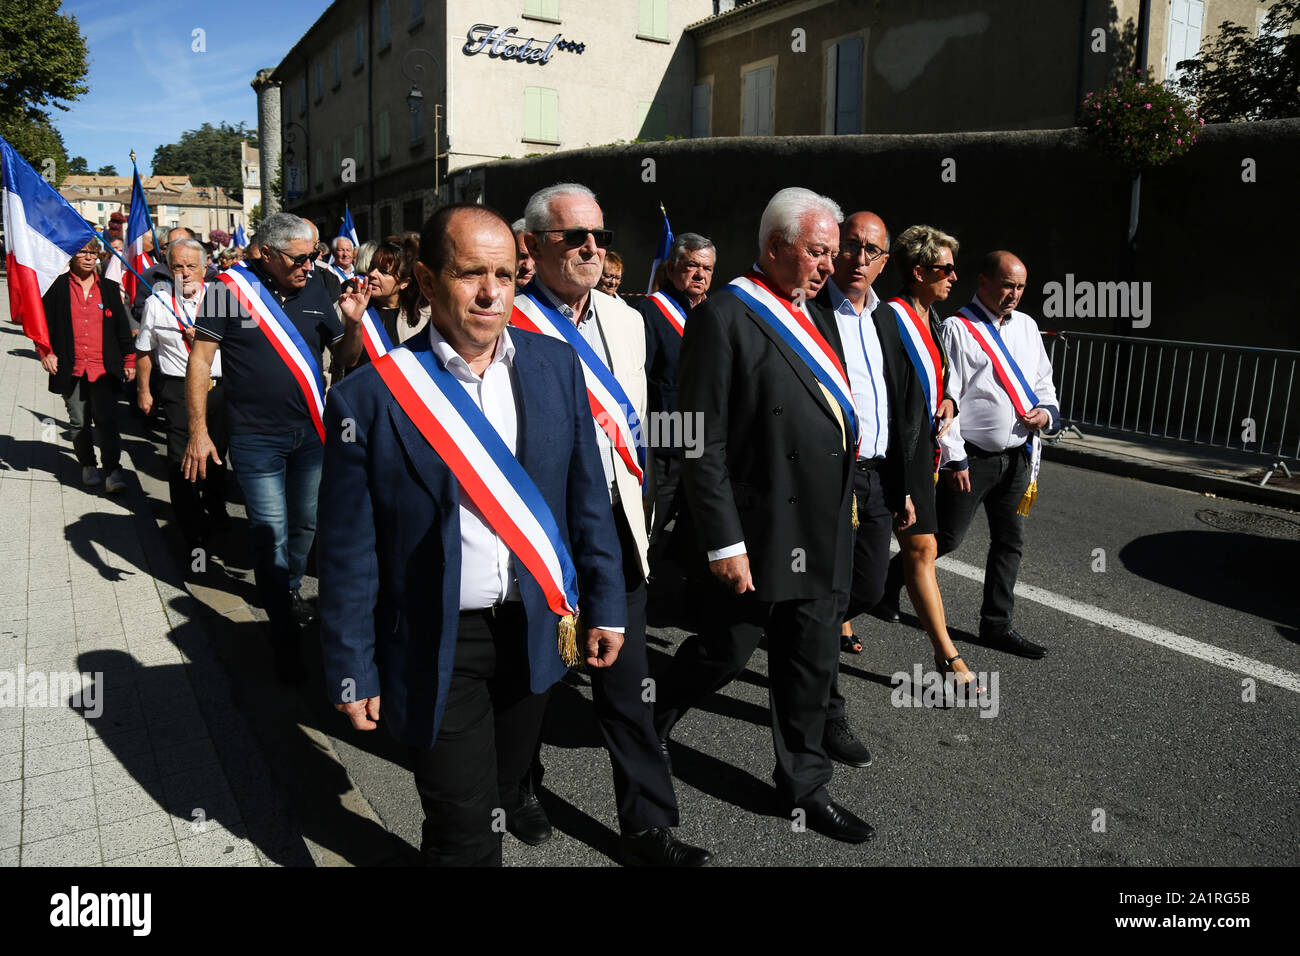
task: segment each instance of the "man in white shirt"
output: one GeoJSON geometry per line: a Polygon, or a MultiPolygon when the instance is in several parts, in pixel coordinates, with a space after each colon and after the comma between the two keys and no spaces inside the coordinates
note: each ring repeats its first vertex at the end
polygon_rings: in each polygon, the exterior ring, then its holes
{"type": "MultiPolygon", "coordinates": [[[[648,541],[642,506],[642,488],[601,426],[592,419],[619,539],[625,580],[628,623],[616,666],[591,674],[594,708],[612,764],[624,862],[641,865],[696,866],[708,864],[711,853],[675,839],[672,830],[678,823],[678,809],[670,774],[653,726],[653,695],[647,695],[648,663],[645,637],[648,564],[648,541]]],[[[536,267],[536,278],[516,299],[516,309],[549,308],[573,325],[599,361],[612,374],[640,420],[646,412],[645,339],[641,314],[618,298],[597,290],[612,232],[604,227],[603,213],[592,191],[573,183],[551,186],[532,195],[525,209],[526,245],[536,267]]],[[[507,826],[521,838],[539,842],[549,837],[550,827],[535,794],[542,775],[539,760],[524,785],[524,804],[507,816],[507,826]]]]}
{"type": "Polygon", "coordinates": [[[330,264],[342,282],[354,277],[355,248],[349,238],[344,236],[337,236],[331,244],[332,259],[330,264]]]}
{"type": "Polygon", "coordinates": [[[210,531],[228,525],[225,493],[227,434],[220,354],[219,350],[212,363],[206,410],[207,427],[223,464],[210,464],[204,477],[195,482],[185,480],[181,466],[190,434],[185,392],[185,379],[195,332],[193,323],[206,287],[203,278],[208,261],[207,252],[198,241],[188,237],[170,239],[166,252],[172,281],[155,285],[155,293],[145,302],[140,329],[136,335],[138,407],[147,416],[157,407],[162,410],[167,424],[168,477],[171,501],[179,528],[189,549],[203,546],[210,531]],[[156,365],[158,375],[150,377],[156,365]]]}
{"type": "Polygon", "coordinates": [[[959,316],[950,317],[941,325],[944,344],[950,363],[950,383],[961,411],[941,441],[941,481],[937,490],[938,554],[950,553],[960,545],[981,503],[987,515],[991,540],[987,558],[979,631],[981,639],[1017,655],[1033,659],[1043,658],[1047,649],[1022,637],[1012,624],[1014,588],[1023,551],[1023,517],[1017,510],[1030,482],[1029,437],[1043,428],[1059,424],[1059,403],[1052,379],[1052,367],[1034,319],[1016,309],[1026,286],[1027,270],[1023,262],[1010,252],[994,251],[985,256],[975,297],[963,312],[994,329],[1038,402],[1026,415],[1019,415],[995,371],[994,362],[959,316]]]}
{"type": "MultiPolygon", "coordinates": [[[[899,448],[891,446],[889,384],[886,366],[902,357],[894,327],[879,330],[873,314],[881,301],[872,286],[889,259],[889,235],[883,219],[870,211],[860,211],[848,216],[840,226],[839,251],[833,261],[833,271],[816,299],[834,315],[844,353],[845,363],[860,430],[854,470],[854,492],[858,525],[854,534],[852,588],[843,597],[841,647],[860,654],[862,646],[853,635],[850,621],[876,604],[883,594],[890,555],[890,536],[895,523],[909,524],[899,448]]],[[[845,765],[863,767],[871,765],[871,753],[857,738],[847,720],[844,701],[836,683],[832,685],[823,742],[830,757],[845,765]]]]}

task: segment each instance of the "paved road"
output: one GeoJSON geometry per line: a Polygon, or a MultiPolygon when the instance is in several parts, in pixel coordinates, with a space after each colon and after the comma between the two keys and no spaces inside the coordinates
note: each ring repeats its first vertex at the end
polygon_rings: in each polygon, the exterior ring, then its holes
{"type": "MultiPolygon", "coordinates": [[[[928,642],[905,606],[902,626],[858,619],[865,652],[841,657],[841,685],[853,723],[875,756],[870,769],[836,768],[831,793],[877,827],[877,840],[857,848],[796,831],[775,806],[764,651],[757,652],[744,676],[678,725],[673,756],[685,839],[716,849],[720,863],[735,865],[1294,865],[1300,861],[1297,729],[1300,723],[1300,607],[1296,594],[1300,549],[1300,516],[1046,462],[1039,501],[1028,523],[1027,556],[1020,579],[1040,600],[1018,599],[1016,619],[1021,631],[1051,648],[1045,661],[1027,661],[979,645],[975,635],[987,533],[979,523],[939,576],[955,638],[972,668],[997,674],[996,717],[971,709],[896,706],[890,675],[932,665],[928,642]]],[[[600,747],[583,677],[555,690],[545,737],[545,803],[558,830],[551,843],[532,849],[506,836],[505,862],[512,865],[611,865],[617,831],[608,758],[600,747]]],[[[333,741],[354,781],[392,832],[418,847],[420,812],[413,784],[393,747],[346,732],[333,741]]],[[[685,632],[651,628],[652,670],[659,673],[685,632]]]]}

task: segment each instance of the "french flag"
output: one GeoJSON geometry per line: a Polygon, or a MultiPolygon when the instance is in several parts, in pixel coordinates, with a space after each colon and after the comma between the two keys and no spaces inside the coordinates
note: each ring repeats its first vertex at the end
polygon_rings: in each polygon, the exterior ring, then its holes
{"type": "Polygon", "coordinates": [[[345,209],[340,230],[337,236],[348,238],[356,249],[360,245],[355,227],[347,204],[345,201],[345,209]]]}
{"type": "MultiPolygon", "coordinates": [[[[138,273],[142,274],[154,264],[154,259],[144,250],[144,236],[153,234],[153,226],[138,171],[134,169],[132,196],[128,219],[126,237],[126,256],[132,268],[138,273]]],[[[123,276],[124,282],[123,287],[126,301],[131,304],[135,299],[139,281],[136,275],[128,273],[123,276]]]]}
{"type": "Polygon", "coordinates": [[[235,230],[233,238],[233,243],[241,249],[247,245],[247,238],[242,224],[237,224],[235,230]]]}
{"type": "Polygon", "coordinates": [[[666,211],[661,202],[660,206],[663,216],[663,227],[661,235],[651,267],[647,295],[654,291],[654,278],[657,270],[662,263],[668,260],[674,240],[674,236],[669,223],[666,211]]]}
{"type": "Polygon", "coordinates": [[[11,321],[22,325],[24,334],[32,340],[43,356],[51,350],[42,296],[58,276],[67,269],[70,258],[96,236],[93,229],[4,139],[0,137],[0,163],[2,167],[2,203],[8,248],[7,263],[11,321]]]}

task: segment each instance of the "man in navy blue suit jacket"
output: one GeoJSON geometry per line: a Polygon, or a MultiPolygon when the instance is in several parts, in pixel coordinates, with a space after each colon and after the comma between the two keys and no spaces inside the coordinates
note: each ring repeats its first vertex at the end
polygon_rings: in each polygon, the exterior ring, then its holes
{"type": "MultiPolygon", "coordinates": [[[[332,388],[325,412],[326,447],[319,501],[320,616],[326,680],[332,702],[361,730],[375,729],[380,716],[397,739],[408,745],[425,816],[421,854],[427,864],[500,865],[503,810],[513,806],[538,739],[549,689],[567,670],[557,651],[557,620],[538,583],[485,520],[371,364],[332,388]]],[[[432,310],[429,329],[399,348],[428,353],[464,387],[537,486],[553,516],[576,567],[579,598],[579,649],[592,669],[611,666],[621,646],[626,607],[620,551],[577,353],[567,344],[506,326],[513,306],[516,248],[508,222],[484,206],[458,205],[440,209],[424,226],[416,276],[432,310]]]]}

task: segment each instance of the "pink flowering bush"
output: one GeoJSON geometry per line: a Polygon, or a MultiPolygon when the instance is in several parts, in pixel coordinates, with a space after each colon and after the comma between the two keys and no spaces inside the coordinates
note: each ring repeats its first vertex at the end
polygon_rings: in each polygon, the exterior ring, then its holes
{"type": "Polygon", "coordinates": [[[1196,141],[1204,124],[1197,111],[1164,84],[1150,80],[1145,71],[1139,70],[1127,76],[1113,88],[1086,94],[1079,123],[1087,129],[1095,147],[1125,166],[1135,170],[1159,166],[1187,152],[1196,141]]]}

